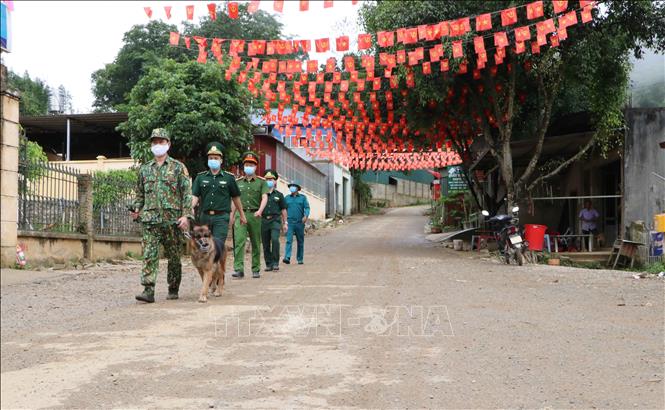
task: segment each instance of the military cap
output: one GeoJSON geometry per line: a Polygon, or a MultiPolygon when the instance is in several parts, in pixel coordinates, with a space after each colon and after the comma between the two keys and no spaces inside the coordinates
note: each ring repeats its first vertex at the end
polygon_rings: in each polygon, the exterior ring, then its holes
{"type": "Polygon", "coordinates": [[[211,142],[207,145],[206,149],[207,151],[207,155],[218,155],[223,156],[222,148],[222,144],[218,142],[211,142]]]}
{"type": "Polygon", "coordinates": [[[300,191],[302,188],[299,182],[297,181],[292,181],[292,182],[288,184],[288,187],[292,186],[296,186],[300,191]]]}
{"type": "Polygon", "coordinates": [[[157,138],[162,138],[168,140],[170,143],[170,136],[168,132],[163,128],[156,128],[154,129],[153,129],[151,134],[150,139],[157,138]]]}
{"type": "Polygon", "coordinates": [[[254,153],[255,152],[247,151],[249,152],[245,152],[242,156],[242,161],[243,163],[248,162],[254,162],[257,166],[259,162],[258,154],[254,153]]]}
{"type": "Polygon", "coordinates": [[[278,179],[278,174],[275,170],[271,169],[269,169],[265,171],[264,178],[269,179],[267,178],[272,178],[276,180],[278,179]]]}

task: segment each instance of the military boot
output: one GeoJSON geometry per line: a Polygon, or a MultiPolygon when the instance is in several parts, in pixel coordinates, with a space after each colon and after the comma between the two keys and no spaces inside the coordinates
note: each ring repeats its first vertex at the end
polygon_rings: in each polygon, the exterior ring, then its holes
{"type": "Polygon", "coordinates": [[[174,300],[179,299],[178,289],[169,289],[168,292],[168,294],[166,298],[168,300],[174,300]]]}
{"type": "Polygon", "coordinates": [[[149,286],[145,286],[144,290],[142,293],[135,296],[136,300],[148,303],[154,303],[154,287],[149,286]]]}

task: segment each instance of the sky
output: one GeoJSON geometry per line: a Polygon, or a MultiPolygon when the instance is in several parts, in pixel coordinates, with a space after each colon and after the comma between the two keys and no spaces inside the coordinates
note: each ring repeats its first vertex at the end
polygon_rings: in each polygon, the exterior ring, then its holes
{"type": "MultiPolygon", "coordinates": [[[[207,13],[206,1],[15,1],[12,16],[12,53],[2,53],[2,61],[8,68],[20,74],[27,70],[32,78],[38,77],[55,89],[62,84],[68,89],[72,97],[74,111],[80,113],[90,112],[94,98],[91,89],[91,74],[113,60],[121,47],[123,34],[135,24],[146,24],[149,20],[143,9],[149,5],[153,11],[153,18],[167,21],[163,6],[172,6],[171,24],[185,20],[185,6],[191,4],[195,6],[194,22],[207,13]]],[[[350,35],[352,50],[358,33],[357,16],[359,4],[354,6],[348,1],[335,1],[332,8],[324,9],[322,2],[310,1],[309,11],[300,13],[297,1],[285,1],[283,13],[275,13],[272,9],[272,1],[262,0],[259,8],[275,15],[284,25],[284,34],[295,38],[312,39],[350,35]]],[[[313,58],[324,59],[331,54],[313,54],[313,58]]]]}

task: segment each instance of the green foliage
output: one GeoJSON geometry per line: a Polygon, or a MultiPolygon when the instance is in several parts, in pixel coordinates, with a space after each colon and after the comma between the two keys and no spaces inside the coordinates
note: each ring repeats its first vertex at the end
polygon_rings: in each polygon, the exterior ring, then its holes
{"type": "Polygon", "coordinates": [[[353,182],[353,188],[356,199],[358,202],[358,208],[361,212],[369,207],[370,202],[372,198],[371,188],[367,183],[362,180],[362,171],[357,169],[352,169],[351,174],[353,182]]]}
{"type": "MultiPolygon", "coordinates": [[[[123,37],[124,44],[113,61],[92,74],[94,101],[93,105],[97,111],[126,111],[132,89],[151,67],[158,65],[162,59],[170,59],[181,62],[194,61],[199,52],[193,39],[191,49],[182,46],[174,47],[169,45],[169,33],[178,30],[177,26],[159,21],[152,21],[148,24],[133,26],[123,37]]],[[[193,36],[245,39],[274,39],[281,38],[282,24],[271,15],[261,10],[253,14],[247,13],[247,5],[240,4],[238,19],[230,19],[219,5],[216,21],[212,21],[209,17],[202,18],[199,25],[185,22],[184,35],[193,36]]]]}
{"type": "Polygon", "coordinates": [[[47,157],[41,146],[35,142],[26,139],[22,126],[19,130],[20,134],[19,141],[19,186],[18,188],[20,193],[26,193],[30,190],[30,186],[29,182],[37,180],[46,174],[46,168],[42,165],[47,162],[47,157]]]}
{"type": "Polygon", "coordinates": [[[8,69],[7,80],[9,89],[20,91],[20,99],[19,111],[21,115],[33,116],[42,115],[46,115],[48,111],[49,105],[50,90],[45,82],[37,78],[31,79],[27,71],[21,76],[8,69]]]}
{"type": "Polygon", "coordinates": [[[661,272],[665,272],[665,262],[661,261],[662,262],[657,262],[647,265],[644,270],[649,273],[653,274],[657,274],[661,272]]]}
{"type": "Polygon", "coordinates": [[[93,174],[93,208],[97,209],[104,206],[115,204],[120,204],[126,201],[135,190],[137,182],[138,174],[137,169],[131,169],[127,170],[120,170],[98,171],[93,174]]]}
{"type": "Polygon", "coordinates": [[[234,81],[225,81],[222,68],[216,63],[200,64],[196,62],[179,63],[172,60],[162,60],[158,65],[151,67],[147,73],[132,90],[128,110],[129,119],[117,128],[129,139],[132,156],[142,162],[152,159],[149,137],[153,128],[165,128],[171,134],[171,146],[169,154],[175,158],[183,160],[192,172],[204,169],[203,158],[205,145],[211,141],[219,141],[223,144],[224,159],[227,164],[233,163],[238,160],[241,154],[252,142],[250,115],[252,108],[252,101],[246,88],[234,81]]]}

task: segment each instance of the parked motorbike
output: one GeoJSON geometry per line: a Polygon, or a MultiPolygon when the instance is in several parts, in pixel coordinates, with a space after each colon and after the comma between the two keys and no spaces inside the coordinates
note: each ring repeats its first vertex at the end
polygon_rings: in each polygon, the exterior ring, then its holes
{"type": "MultiPolygon", "coordinates": [[[[486,220],[495,233],[499,251],[500,251],[506,264],[510,264],[513,259],[521,267],[524,262],[524,254],[528,248],[528,243],[524,241],[519,229],[519,219],[518,217],[519,207],[516,206],[511,209],[511,215],[503,214],[498,214],[486,220]]],[[[490,216],[488,211],[484,210],[480,213],[487,218],[490,216]]]]}

